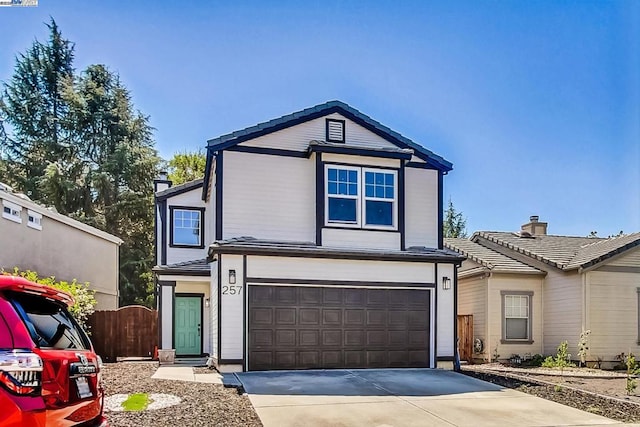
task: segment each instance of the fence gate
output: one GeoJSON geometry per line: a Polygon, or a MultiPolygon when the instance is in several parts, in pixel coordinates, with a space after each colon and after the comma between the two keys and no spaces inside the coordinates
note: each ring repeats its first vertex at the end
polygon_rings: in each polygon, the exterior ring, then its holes
{"type": "Polygon", "coordinates": [[[460,360],[472,361],[473,353],[473,315],[457,315],[457,329],[460,360]]]}
{"type": "Polygon", "coordinates": [[[96,352],[107,362],[115,362],[118,357],[149,357],[154,355],[154,350],[158,343],[158,312],[142,306],[127,306],[115,310],[97,311],[89,317],[88,323],[90,327],[91,339],[96,352]]]}

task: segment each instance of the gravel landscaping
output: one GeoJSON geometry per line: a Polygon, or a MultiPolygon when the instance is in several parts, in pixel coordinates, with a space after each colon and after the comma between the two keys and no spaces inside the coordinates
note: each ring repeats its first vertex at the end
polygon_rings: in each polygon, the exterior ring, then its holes
{"type": "Polygon", "coordinates": [[[184,426],[258,426],[262,425],[253,407],[247,397],[239,395],[235,389],[225,388],[221,385],[181,381],[158,380],[150,378],[158,367],[158,362],[121,362],[112,364],[104,364],[103,380],[106,396],[137,393],[164,394],[178,397],[180,402],[172,406],[159,409],[150,409],[135,412],[113,411],[104,411],[111,426],[138,427],[152,425],[158,427],[179,425],[184,426]]]}
{"type": "Polygon", "coordinates": [[[462,367],[462,372],[468,375],[506,387],[511,388],[582,410],[600,415],[623,422],[640,422],[640,396],[636,394],[627,397],[625,387],[626,381],[624,375],[619,373],[589,369],[566,369],[561,376],[559,371],[542,368],[515,368],[494,363],[481,365],[466,365],[462,367]]]}

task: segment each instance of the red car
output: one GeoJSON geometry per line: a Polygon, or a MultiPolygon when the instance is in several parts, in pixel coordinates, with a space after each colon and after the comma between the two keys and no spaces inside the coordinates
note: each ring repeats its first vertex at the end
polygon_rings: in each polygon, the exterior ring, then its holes
{"type": "Polygon", "coordinates": [[[106,420],[103,415],[104,396],[100,378],[101,359],[95,354],[88,336],[68,312],[67,307],[74,302],[70,295],[47,286],[34,283],[20,277],[0,275],[0,427],[11,426],[107,426],[106,420]]]}

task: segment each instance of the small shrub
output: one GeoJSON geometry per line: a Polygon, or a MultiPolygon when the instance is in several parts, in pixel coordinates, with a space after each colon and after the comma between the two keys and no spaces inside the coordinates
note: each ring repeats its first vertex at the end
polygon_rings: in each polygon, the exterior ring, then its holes
{"type": "Polygon", "coordinates": [[[588,342],[589,336],[591,332],[590,330],[586,330],[581,333],[580,336],[577,347],[578,348],[579,366],[584,368],[586,365],[586,357],[589,349],[588,342]]]}
{"type": "Polygon", "coordinates": [[[570,361],[571,356],[568,352],[568,341],[564,341],[557,347],[557,353],[555,357],[549,356],[543,361],[542,366],[552,368],[560,368],[561,374],[562,374],[565,367],[575,367],[575,364],[570,361]]]}
{"type": "Polygon", "coordinates": [[[539,354],[535,354],[530,358],[523,363],[523,365],[533,367],[538,367],[542,366],[545,359],[543,355],[539,354]]]}
{"type": "Polygon", "coordinates": [[[627,395],[631,395],[637,387],[637,381],[636,377],[640,372],[640,367],[636,361],[633,354],[628,354],[625,359],[626,371],[626,389],[627,395]]]}
{"type": "Polygon", "coordinates": [[[554,387],[554,391],[558,393],[561,392],[562,392],[563,389],[561,385],[557,384],[554,387]]]}

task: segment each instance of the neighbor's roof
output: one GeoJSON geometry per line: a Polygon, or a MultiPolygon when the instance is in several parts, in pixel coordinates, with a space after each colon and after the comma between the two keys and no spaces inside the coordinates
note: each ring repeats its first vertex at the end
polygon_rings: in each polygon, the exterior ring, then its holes
{"type": "Polygon", "coordinates": [[[420,247],[411,247],[404,251],[392,250],[358,249],[318,246],[311,242],[298,242],[263,240],[250,237],[241,237],[215,242],[209,246],[209,260],[213,259],[217,253],[227,253],[261,255],[272,255],[292,257],[327,258],[338,258],[394,261],[417,261],[450,262],[461,263],[464,258],[457,253],[448,249],[439,249],[420,247]]]}
{"type": "Polygon", "coordinates": [[[469,259],[481,265],[487,270],[492,272],[507,273],[538,274],[546,274],[540,270],[481,245],[466,238],[445,238],[444,243],[445,247],[449,248],[465,256],[469,259]]]}
{"type": "Polygon", "coordinates": [[[452,171],[452,164],[446,160],[420,145],[385,126],[354,108],[340,101],[334,100],[290,114],[212,139],[208,141],[209,152],[222,150],[251,139],[284,129],[295,125],[331,114],[338,113],[355,122],[392,143],[400,148],[410,148],[414,150],[414,154],[438,169],[445,171],[452,171]]]}
{"type": "Polygon", "coordinates": [[[210,267],[209,262],[205,259],[196,260],[181,262],[167,265],[155,266],[152,271],[160,274],[171,275],[169,274],[178,275],[207,276],[210,276],[210,267]]]}
{"type": "Polygon", "coordinates": [[[517,233],[488,231],[480,231],[473,234],[471,241],[481,243],[483,239],[495,243],[563,270],[570,270],[580,268],[585,268],[603,261],[619,253],[640,245],[640,232],[609,238],[597,238],[566,236],[546,235],[523,236],[517,233]]]}
{"type": "Polygon", "coordinates": [[[171,187],[156,193],[156,199],[161,200],[166,199],[172,196],[180,194],[202,187],[204,179],[201,178],[196,180],[191,181],[171,187]]]}

